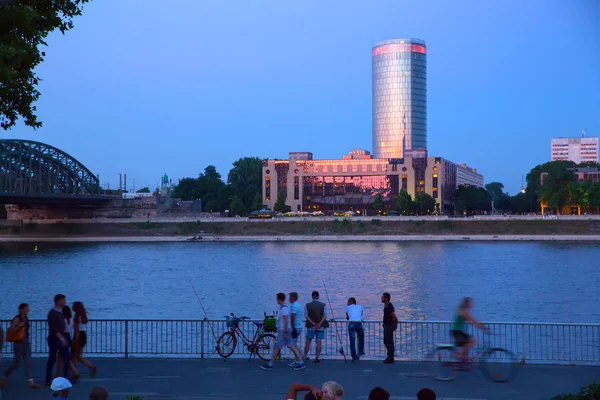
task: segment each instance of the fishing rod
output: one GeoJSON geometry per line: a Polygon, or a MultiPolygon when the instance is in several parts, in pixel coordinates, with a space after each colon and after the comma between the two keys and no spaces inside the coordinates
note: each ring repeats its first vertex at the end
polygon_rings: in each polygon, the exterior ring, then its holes
{"type": "MultiPolygon", "coordinates": [[[[208,318],[207,313],[199,296],[193,284],[190,281],[190,284],[196,296],[203,311],[205,316],[205,320],[208,324],[216,345],[218,341],[211,323],[210,322],[208,318]]],[[[216,347],[214,348],[218,350],[218,346],[214,346],[216,347]]]]}
{"type": "MultiPolygon", "coordinates": [[[[340,345],[339,353],[341,353],[344,359],[344,361],[347,365],[347,360],[343,347],[342,339],[337,327],[337,323],[334,322],[334,325],[336,332],[340,345]]],[[[324,287],[327,298],[328,304],[329,304],[332,317],[332,321],[333,320],[335,319],[332,306],[330,300],[326,286],[324,281],[322,277],[322,282],[324,287]]]]}

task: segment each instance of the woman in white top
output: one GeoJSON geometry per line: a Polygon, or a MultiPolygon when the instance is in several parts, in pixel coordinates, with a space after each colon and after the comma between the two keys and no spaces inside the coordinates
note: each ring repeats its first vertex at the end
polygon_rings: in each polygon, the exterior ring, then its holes
{"type": "Polygon", "coordinates": [[[74,364],[79,361],[90,369],[91,377],[94,377],[96,373],[96,367],[82,356],[83,351],[87,343],[87,326],[88,320],[87,311],[81,301],[77,301],[73,303],[73,311],[75,312],[74,325],[74,334],[71,349],[71,359],[74,364]]]}
{"type": "MultiPolygon", "coordinates": [[[[63,336],[66,341],[66,345],[70,347],[71,345],[71,336],[73,331],[74,323],[72,316],[72,312],[69,306],[66,305],[61,309],[65,319],[65,330],[63,336]]],[[[74,362],[70,359],[70,367],[73,374],[73,379],[75,380],[79,379],[79,373],[74,362]]],[[[62,365],[60,352],[59,351],[58,358],[56,377],[61,376],[61,365],[62,365]]]]}

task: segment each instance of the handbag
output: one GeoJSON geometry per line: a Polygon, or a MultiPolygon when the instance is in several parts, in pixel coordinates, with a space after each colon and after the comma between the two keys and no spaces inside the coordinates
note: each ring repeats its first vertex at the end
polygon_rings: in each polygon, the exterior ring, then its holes
{"type": "Polygon", "coordinates": [[[6,340],[7,342],[18,343],[22,342],[25,338],[25,327],[24,327],[17,330],[8,330],[6,336],[6,340]]]}

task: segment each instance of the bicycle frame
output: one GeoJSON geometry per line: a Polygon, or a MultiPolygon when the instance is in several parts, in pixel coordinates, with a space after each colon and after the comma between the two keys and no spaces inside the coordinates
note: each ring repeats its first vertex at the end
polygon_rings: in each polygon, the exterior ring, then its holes
{"type": "Polygon", "coordinates": [[[239,325],[234,327],[230,328],[230,332],[237,338],[241,337],[242,342],[248,347],[255,345],[256,342],[260,332],[260,327],[257,327],[257,328],[251,341],[250,340],[245,334],[243,330],[239,328],[239,325]]]}

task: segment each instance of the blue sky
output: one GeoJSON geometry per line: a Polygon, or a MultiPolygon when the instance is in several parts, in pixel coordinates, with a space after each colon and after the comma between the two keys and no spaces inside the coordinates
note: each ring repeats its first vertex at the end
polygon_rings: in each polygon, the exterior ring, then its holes
{"type": "Polygon", "coordinates": [[[156,187],[165,172],[173,179],[196,175],[212,163],[225,178],[234,160],[246,156],[286,158],[288,151],[313,151],[315,158],[340,158],[355,146],[371,150],[371,47],[374,41],[398,37],[414,37],[428,41],[428,153],[469,164],[484,174],[485,182],[501,181],[511,194],[519,190],[522,175],[538,164],[549,160],[550,137],[579,135],[584,127],[590,136],[600,136],[600,3],[596,0],[343,1],[105,0],[97,0],[87,5],[71,32],[49,36],[46,62],[39,67],[41,98],[37,105],[44,127],[36,131],[21,124],[2,136],[37,140],[57,146],[75,156],[113,188],[117,186],[119,171],[128,174],[128,185],[156,187]]]}

